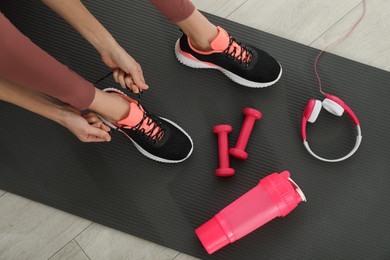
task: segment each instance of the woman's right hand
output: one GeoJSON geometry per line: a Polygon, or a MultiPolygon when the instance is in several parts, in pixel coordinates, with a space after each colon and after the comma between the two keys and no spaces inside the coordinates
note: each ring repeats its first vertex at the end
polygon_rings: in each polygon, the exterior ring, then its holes
{"type": "Polygon", "coordinates": [[[63,117],[64,126],[77,137],[80,141],[85,142],[107,142],[111,141],[111,137],[109,134],[110,128],[104,124],[96,114],[92,112],[82,115],[81,112],[74,108],[69,106],[65,110],[64,119],[63,117]]]}
{"type": "Polygon", "coordinates": [[[106,47],[105,50],[100,52],[103,62],[109,67],[113,70],[113,76],[116,82],[120,84],[124,88],[128,88],[134,93],[138,93],[148,89],[149,87],[145,82],[142,69],[139,63],[122,48],[117,42],[114,41],[106,47]]]}

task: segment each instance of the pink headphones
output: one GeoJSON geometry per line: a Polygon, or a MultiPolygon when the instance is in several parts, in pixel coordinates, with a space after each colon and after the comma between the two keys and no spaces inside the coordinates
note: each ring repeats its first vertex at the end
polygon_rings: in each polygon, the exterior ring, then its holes
{"type": "Polygon", "coordinates": [[[354,154],[360,146],[362,138],[361,134],[361,130],[359,121],[357,117],[350,107],[344,103],[341,99],[335,96],[328,94],[324,94],[326,98],[321,102],[320,100],[310,99],[305,108],[303,115],[301,127],[301,132],[303,140],[303,143],[306,149],[311,155],[320,160],[327,162],[337,162],[342,161],[348,158],[354,154]],[[306,134],[306,128],[307,122],[314,123],[321,111],[321,107],[322,107],[334,115],[342,117],[344,110],[352,120],[357,129],[357,133],[356,142],[354,148],[348,154],[341,158],[337,159],[326,159],[317,155],[310,149],[306,134]]]}
{"type": "Polygon", "coordinates": [[[303,116],[301,126],[301,132],[303,140],[303,143],[306,149],[311,155],[320,160],[327,162],[337,162],[342,161],[348,158],[354,154],[358,149],[361,143],[362,138],[361,134],[361,130],[359,121],[357,117],[350,107],[344,103],[341,99],[335,96],[328,94],[324,93],[322,89],[322,84],[317,68],[317,64],[319,59],[324,52],[329,48],[345,40],[363,19],[366,13],[366,0],[363,0],[363,11],[360,17],[347,32],[343,36],[332,43],[328,45],[320,51],[315,60],[314,65],[314,69],[319,85],[319,91],[326,97],[323,101],[312,99],[308,102],[303,113],[303,116]],[[326,159],[317,155],[310,149],[306,134],[306,128],[307,122],[314,123],[316,120],[321,110],[321,106],[322,107],[334,115],[338,116],[342,116],[345,111],[352,120],[357,129],[357,133],[356,142],[354,148],[346,155],[338,159],[326,159]]]}

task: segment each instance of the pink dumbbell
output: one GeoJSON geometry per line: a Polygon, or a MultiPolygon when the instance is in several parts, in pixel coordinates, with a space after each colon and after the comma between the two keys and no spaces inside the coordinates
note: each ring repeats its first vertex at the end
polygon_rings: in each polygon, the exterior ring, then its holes
{"type": "Polygon", "coordinates": [[[240,159],[244,160],[248,158],[248,154],[245,151],[247,144],[253,128],[255,121],[261,118],[262,116],[261,112],[255,109],[251,108],[244,108],[242,113],[246,116],[242,127],[239,136],[238,140],[236,144],[235,148],[231,148],[229,151],[231,155],[239,159],[240,159]]]}
{"type": "Polygon", "coordinates": [[[235,170],[229,166],[229,162],[228,143],[228,133],[232,132],[232,127],[229,125],[217,125],[213,127],[213,132],[217,134],[218,134],[219,159],[220,167],[214,171],[217,176],[223,177],[227,177],[232,176],[235,172],[235,170]]]}

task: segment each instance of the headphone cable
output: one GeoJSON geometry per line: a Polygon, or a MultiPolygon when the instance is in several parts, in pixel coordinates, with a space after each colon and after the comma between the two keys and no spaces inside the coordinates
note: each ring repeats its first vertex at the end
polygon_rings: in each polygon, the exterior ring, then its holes
{"type": "Polygon", "coordinates": [[[322,94],[325,95],[325,92],[323,92],[322,87],[322,82],[318,71],[317,66],[319,59],[322,55],[327,49],[332,47],[342,42],[347,38],[363,19],[366,13],[366,0],[362,0],[363,6],[363,12],[359,19],[354,23],[351,27],[343,36],[331,43],[326,46],[320,51],[315,60],[314,65],[315,74],[316,74],[319,86],[319,89],[322,94]]]}

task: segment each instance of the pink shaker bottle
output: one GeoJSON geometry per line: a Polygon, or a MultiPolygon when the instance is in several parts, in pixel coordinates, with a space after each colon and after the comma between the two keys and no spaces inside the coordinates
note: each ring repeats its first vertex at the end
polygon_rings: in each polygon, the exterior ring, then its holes
{"type": "Polygon", "coordinates": [[[305,196],[301,190],[291,178],[288,170],[281,173],[273,173],[261,179],[259,184],[219,212],[211,219],[195,230],[195,232],[208,253],[211,254],[230,243],[232,243],[258,228],[276,217],[284,217],[289,213],[301,202],[306,200],[305,196]]]}

